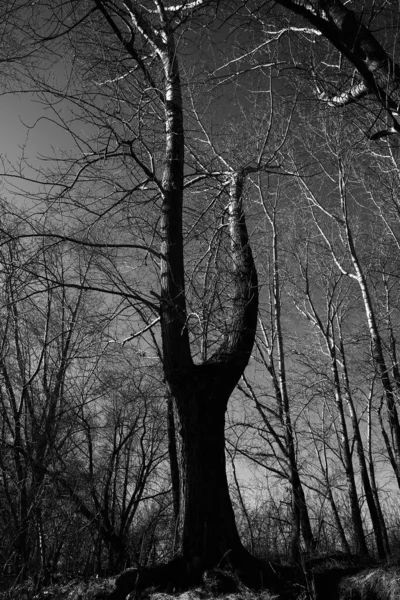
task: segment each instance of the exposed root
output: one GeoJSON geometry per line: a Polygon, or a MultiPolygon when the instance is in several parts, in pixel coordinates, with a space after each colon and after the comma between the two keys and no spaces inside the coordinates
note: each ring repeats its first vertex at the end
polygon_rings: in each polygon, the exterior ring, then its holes
{"type": "Polygon", "coordinates": [[[246,552],[236,556],[226,557],[217,568],[206,569],[195,559],[190,565],[181,558],[177,558],[169,563],[139,570],[133,569],[126,571],[117,578],[116,587],[108,600],[125,600],[128,595],[133,592],[138,595],[147,590],[170,593],[182,592],[194,588],[205,598],[234,594],[242,595],[243,590],[265,591],[282,600],[295,598],[307,600],[394,600],[400,598],[400,579],[388,570],[380,569],[365,571],[365,565],[358,564],[355,558],[346,561],[340,557],[322,557],[310,561],[304,571],[293,567],[279,565],[257,559],[246,552]]]}
{"type": "Polygon", "coordinates": [[[189,565],[181,558],[177,558],[169,563],[148,568],[127,570],[116,579],[116,588],[109,597],[109,600],[125,600],[128,594],[134,592],[138,594],[149,588],[155,589],[159,592],[165,592],[169,593],[187,590],[194,587],[200,586],[213,596],[238,592],[242,586],[255,590],[267,589],[272,593],[285,595],[297,585],[302,577],[300,573],[293,568],[276,565],[247,556],[239,567],[223,565],[223,568],[209,569],[201,569],[199,564],[189,565]]]}

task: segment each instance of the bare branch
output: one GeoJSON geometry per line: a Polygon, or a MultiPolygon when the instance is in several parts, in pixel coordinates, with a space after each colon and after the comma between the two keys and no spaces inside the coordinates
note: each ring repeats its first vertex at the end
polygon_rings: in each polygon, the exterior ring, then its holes
{"type": "Polygon", "coordinates": [[[316,88],[316,96],[318,100],[325,102],[332,107],[341,107],[352,103],[362,98],[371,93],[371,91],[368,87],[365,82],[361,82],[351,87],[349,90],[348,90],[337,95],[330,96],[325,92],[317,85],[316,88]]]}

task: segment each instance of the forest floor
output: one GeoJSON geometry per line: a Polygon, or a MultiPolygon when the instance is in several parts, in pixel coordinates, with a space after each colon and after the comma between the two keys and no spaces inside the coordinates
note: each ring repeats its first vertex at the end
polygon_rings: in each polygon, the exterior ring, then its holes
{"type": "MultiPolygon", "coordinates": [[[[40,592],[36,592],[32,589],[33,585],[23,584],[17,586],[12,590],[0,593],[0,600],[104,600],[115,589],[115,578],[108,579],[92,578],[85,581],[73,580],[63,584],[55,584],[43,588],[40,592]]],[[[150,589],[140,595],[140,599],[153,600],[207,600],[211,598],[218,598],[221,600],[279,600],[279,596],[270,593],[266,591],[256,593],[243,587],[243,589],[234,593],[216,595],[204,588],[197,588],[178,594],[173,594],[161,593],[150,589]]],[[[128,595],[127,600],[133,600],[135,597],[135,591],[128,595]]],[[[301,597],[303,596],[296,596],[296,600],[301,597]]]]}
{"type": "MultiPolygon", "coordinates": [[[[328,569],[324,569],[315,573],[307,590],[305,585],[292,586],[283,593],[276,594],[266,591],[254,592],[239,584],[237,591],[229,593],[221,593],[214,589],[209,584],[178,594],[171,594],[161,593],[151,589],[140,595],[141,600],[208,600],[216,598],[223,600],[400,600],[400,565],[383,566],[365,569],[349,575],[347,569],[341,565],[334,565],[328,569]]],[[[84,580],[72,579],[67,582],[53,584],[45,587],[38,591],[32,582],[27,582],[0,593],[0,600],[105,600],[115,588],[115,578],[106,579],[94,577],[84,580]]],[[[134,600],[136,596],[134,592],[128,595],[127,600],[134,600]]]]}

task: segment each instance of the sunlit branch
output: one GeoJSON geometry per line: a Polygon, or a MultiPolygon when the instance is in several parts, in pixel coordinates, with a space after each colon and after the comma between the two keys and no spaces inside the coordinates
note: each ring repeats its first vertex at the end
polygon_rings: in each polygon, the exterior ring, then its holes
{"type": "Polygon", "coordinates": [[[272,35],[279,36],[270,41],[276,41],[279,37],[285,33],[295,32],[299,33],[303,33],[313,35],[321,36],[322,34],[318,29],[306,27],[302,27],[288,26],[290,27],[283,28],[277,31],[269,31],[267,30],[263,32],[272,35]]]}
{"type": "Polygon", "coordinates": [[[275,61],[277,62],[265,63],[261,63],[235,72],[228,75],[220,75],[211,79],[219,79],[221,80],[214,86],[217,87],[220,85],[224,84],[237,77],[246,73],[259,69],[266,68],[270,68],[274,66],[278,66],[285,63],[282,61],[275,61]]]}
{"type": "MultiPolygon", "coordinates": [[[[123,346],[128,342],[136,338],[141,336],[146,332],[150,330],[155,325],[160,321],[160,317],[158,317],[145,327],[139,331],[132,334],[124,339],[121,343],[122,347],[123,346]]],[[[118,341],[116,340],[110,340],[110,342],[114,342],[118,343],[118,341]]]]}
{"type": "Polygon", "coordinates": [[[194,0],[190,2],[183,2],[180,4],[172,6],[166,7],[165,8],[166,11],[174,12],[173,11],[189,10],[200,6],[205,5],[207,0],[194,0]]]}
{"type": "Polygon", "coordinates": [[[317,85],[316,88],[316,96],[318,100],[325,102],[332,107],[341,107],[352,103],[362,98],[371,93],[371,91],[364,81],[353,86],[348,90],[336,95],[329,95],[325,92],[317,85]]]}

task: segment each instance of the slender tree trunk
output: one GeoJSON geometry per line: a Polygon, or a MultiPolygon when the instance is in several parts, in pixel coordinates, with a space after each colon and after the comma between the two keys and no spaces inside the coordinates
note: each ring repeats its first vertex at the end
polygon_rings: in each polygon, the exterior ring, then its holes
{"type": "Polygon", "coordinates": [[[294,433],[292,424],[289,397],[287,387],[285,358],[281,318],[281,295],[279,271],[278,244],[277,232],[274,212],[271,222],[273,229],[273,288],[275,328],[277,340],[278,358],[278,379],[277,400],[280,407],[285,435],[285,441],[290,470],[290,478],[292,489],[292,522],[291,553],[292,561],[296,564],[300,564],[300,540],[301,502],[299,492],[301,484],[298,472],[295,446],[294,433]]]}
{"type": "Polygon", "coordinates": [[[250,551],[253,555],[255,551],[255,543],[253,527],[248,509],[247,509],[245,501],[241,490],[239,481],[237,475],[236,467],[235,462],[235,456],[231,456],[231,466],[237,494],[238,494],[239,502],[242,510],[245,517],[249,536],[250,536],[250,551]]]}
{"type": "Polygon", "coordinates": [[[400,478],[400,423],[392,385],[385,359],[381,336],[379,331],[371,298],[366,278],[358,256],[354,242],[347,211],[346,189],[344,169],[341,161],[339,157],[339,182],[341,201],[341,207],[345,225],[346,236],[351,258],[355,273],[353,277],[359,285],[363,301],[368,325],[372,351],[372,357],[383,388],[386,402],[387,412],[391,435],[391,441],[393,450],[392,454],[393,458],[392,464],[398,481],[400,478]]]}
{"type": "Polygon", "coordinates": [[[340,431],[338,442],[344,467],[353,525],[354,539],[357,553],[364,556],[369,555],[364,532],[361,513],[359,504],[353,464],[347,425],[344,409],[343,393],[339,373],[339,364],[337,354],[337,347],[335,338],[334,319],[335,310],[333,310],[333,302],[331,297],[327,296],[327,325],[324,324],[315,306],[310,289],[310,284],[306,270],[303,275],[306,288],[306,293],[311,311],[306,311],[306,315],[319,329],[325,341],[330,360],[330,365],[333,381],[333,391],[336,405],[339,417],[340,431]]]}
{"type": "Polygon", "coordinates": [[[385,558],[386,554],[381,523],[375,501],[375,499],[370,482],[361,436],[352,400],[351,398],[348,402],[350,409],[350,413],[353,431],[360,470],[361,480],[363,485],[365,496],[373,527],[378,555],[379,558],[385,558]]]}
{"type": "Polygon", "coordinates": [[[334,342],[330,349],[332,361],[332,368],[334,375],[336,404],[339,413],[341,441],[340,445],[347,483],[348,493],[353,524],[356,553],[364,556],[368,556],[368,551],[363,526],[356,485],[349,438],[347,424],[344,409],[341,389],[337,367],[334,342]]]}
{"type": "Polygon", "coordinates": [[[327,486],[326,491],[329,503],[331,507],[334,519],[341,542],[342,548],[345,553],[351,554],[350,546],[346,537],[345,531],[341,521],[339,513],[335,500],[333,496],[331,485],[329,481],[327,481],[327,486]]]}
{"type": "Polygon", "coordinates": [[[347,426],[344,410],[335,354],[334,345],[330,348],[332,363],[332,368],[334,376],[336,405],[339,413],[340,424],[341,428],[340,432],[341,436],[341,450],[345,471],[351,512],[354,531],[354,537],[356,553],[364,556],[368,556],[368,551],[364,531],[356,486],[347,426]]]}
{"type": "Polygon", "coordinates": [[[298,503],[299,503],[300,517],[300,523],[306,551],[309,553],[313,553],[316,548],[316,543],[312,529],[310,519],[308,508],[304,492],[303,486],[299,476],[297,472],[297,479],[295,479],[294,486],[298,503]]]}
{"type": "Polygon", "coordinates": [[[376,482],[374,462],[372,447],[372,404],[373,384],[372,382],[368,400],[368,463],[372,492],[374,497],[383,538],[385,551],[387,556],[390,556],[391,552],[389,540],[385,521],[379,498],[378,488],[376,482]]]}
{"type": "MultiPolygon", "coordinates": [[[[326,454],[326,449],[324,452],[324,456],[325,466],[320,454],[314,436],[313,437],[317,457],[320,465],[324,480],[326,489],[326,496],[329,502],[337,529],[340,538],[343,551],[350,554],[350,547],[346,537],[345,533],[336,504],[332,491],[332,487],[331,483],[329,479],[328,468],[328,464],[326,454]]],[[[312,432],[310,427],[311,434],[312,432]]]]}
{"type": "Polygon", "coordinates": [[[361,434],[354,405],[352,396],[350,390],[350,385],[347,368],[347,365],[340,323],[338,321],[340,351],[343,363],[344,388],[344,392],[350,415],[358,459],[360,469],[360,473],[362,482],[374,532],[377,550],[379,558],[385,558],[386,554],[383,534],[374,495],[372,491],[364,450],[361,434]]]}
{"type": "MultiPolygon", "coordinates": [[[[273,304],[271,308],[273,315],[273,336],[277,346],[277,369],[273,357],[273,348],[269,349],[270,363],[267,367],[272,379],[279,413],[284,433],[285,447],[285,454],[289,464],[290,480],[292,491],[292,524],[291,547],[291,557],[294,564],[300,564],[301,560],[300,553],[300,535],[302,530],[306,548],[308,552],[313,552],[315,546],[304,493],[298,470],[295,434],[292,423],[290,401],[287,385],[286,365],[281,313],[282,305],[281,292],[278,232],[276,220],[276,204],[268,208],[265,199],[261,196],[265,214],[269,221],[272,231],[272,256],[273,266],[272,289],[273,304]]],[[[264,327],[262,326],[265,341],[267,344],[267,337],[264,327]]]]}

